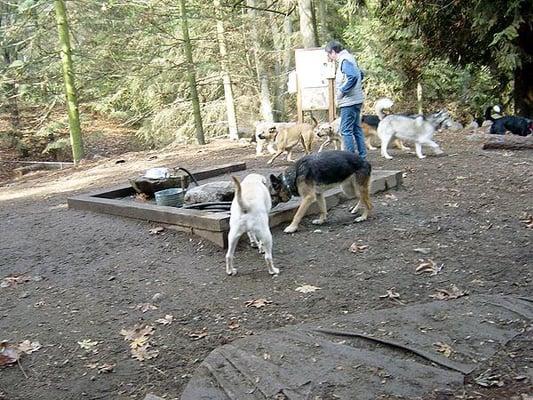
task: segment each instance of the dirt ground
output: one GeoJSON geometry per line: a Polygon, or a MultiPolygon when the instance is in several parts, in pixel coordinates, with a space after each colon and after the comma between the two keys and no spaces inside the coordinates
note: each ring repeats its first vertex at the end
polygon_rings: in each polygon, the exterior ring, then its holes
{"type": "MultiPolygon", "coordinates": [[[[384,160],[374,151],[368,156],[374,168],[403,170],[405,183],[400,190],[374,195],[375,212],[369,221],[355,225],[346,202],[331,211],[329,222],[317,231],[307,218],[297,234],[284,235],[283,226],[273,229],[275,264],[282,270],[279,276],[271,279],[260,255],[243,243],[238,249],[235,262],[240,274],[233,278],[225,275],[223,250],[197,237],[168,230],[155,235],[148,232],[157,225],[148,222],[66,209],[66,197],[121,183],[150,167],[179,165],[194,168],[240,160],[246,161],[250,170],[265,164],[267,156],[256,159],[251,144],[217,141],[205,147],[193,146],[160,152],[130,153],[117,157],[85,163],[76,169],[37,173],[3,184],[0,193],[0,278],[23,274],[35,279],[0,289],[0,339],[16,343],[28,340],[41,343],[41,349],[21,357],[20,363],[0,370],[0,400],[33,399],[143,399],[148,392],[170,399],[178,398],[198,364],[217,346],[274,328],[318,320],[342,313],[401,306],[397,301],[379,297],[393,287],[404,304],[428,302],[437,289],[449,289],[454,285],[469,293],[531,296],[531,230],[527,225],[527,216],[533,213],[531,189],[532,152],[482,151],[479,144],[465,140],[463,132],[442,132],[435,137],[447,154],[422,160],[392,149],[393,160],[384,160]],[[155,326],[149,340],[158,356],[141,362],[133,358],[120,330],[133,328],[137,324],[155,326]],[[421,260],[430,259],[443,269],[435,276],[414,273],[421,260]],[[305,294],[294,290],[305,283],[322,289],[305,294]],[[261,308],[246,307],[246,302],[259,299],[271,301],[261,308]],[[354,254],[349,249],[353,243],[369,246],[354,254]],[[155,321],[171,314],[173,323],[165,325],[155,321]],[[143,302],[158,308],[141,311],[143,302]]],[[[426,398],[453,399],[524,399],[531,395],[533,340],[531,329],[510,343],[466,380],[467,384],[450,394],[430,395],[426,398]],[[476,376],[488,370],[498,374],[501,387],[482,387],[474,382],[476,376]]]]}

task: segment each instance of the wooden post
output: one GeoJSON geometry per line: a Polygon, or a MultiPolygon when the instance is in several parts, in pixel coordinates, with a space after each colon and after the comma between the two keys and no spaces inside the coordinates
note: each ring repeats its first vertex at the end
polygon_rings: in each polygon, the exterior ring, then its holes
{"type": "Polygon", "coordinates": [[[298,75],[296,80],[297,82],[297,113],[298,123],[303,123],[303,116],[304,118],[302,106],[301,90],[299,82],[299,78],[298,75]]]}
{"type": "Polygon", "coordinates": [[[328,111],[329,123],[333,122],[336,118],[336,114],[335,93],[335,79],[328,78],[328,111]]]}

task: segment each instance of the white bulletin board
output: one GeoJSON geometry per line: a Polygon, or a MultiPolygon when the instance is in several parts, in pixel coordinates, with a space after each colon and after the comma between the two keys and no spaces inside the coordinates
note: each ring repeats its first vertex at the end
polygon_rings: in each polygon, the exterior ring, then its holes
{"type": "Polygon", "coordinates": [[[323,48],[310,48],[306,49],[295,49],[295,59],[299,98],[302,111],[322,110],[326,110],[330,109],[330,97],[331,99],[330,86],[335,76],[335,67],[334,63],[329,61],[326,53],[323,48]]]}

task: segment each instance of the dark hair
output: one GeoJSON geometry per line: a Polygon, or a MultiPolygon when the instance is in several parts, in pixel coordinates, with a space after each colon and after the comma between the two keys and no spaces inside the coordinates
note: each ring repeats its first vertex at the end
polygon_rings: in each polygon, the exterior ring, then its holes
{"type": "Polygon", "coordinates": [[[335,40],[331,40],[333,41],[328,42],[326,46],[325,47],[325,51],[328,53],[332,52],[330,51],[335,51],[336,53],[340,53],[344,48],[341,43],[335,40]]]}

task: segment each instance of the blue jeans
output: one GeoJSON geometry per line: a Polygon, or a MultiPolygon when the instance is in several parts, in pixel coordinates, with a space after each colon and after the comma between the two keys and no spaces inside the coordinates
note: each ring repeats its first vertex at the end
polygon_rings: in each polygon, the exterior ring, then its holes
{"type": "Polygon", "coordinates": [[[359,156],[364,159],[367,154],[364,138],[364,134],[360,125],[360,116],[362,104],[357,104],[349,106],[340,107],[340,114],[341,120],[340,129],[344,144],[345,150],[355,153],[354,140],[358,150],[359,156]]]}

